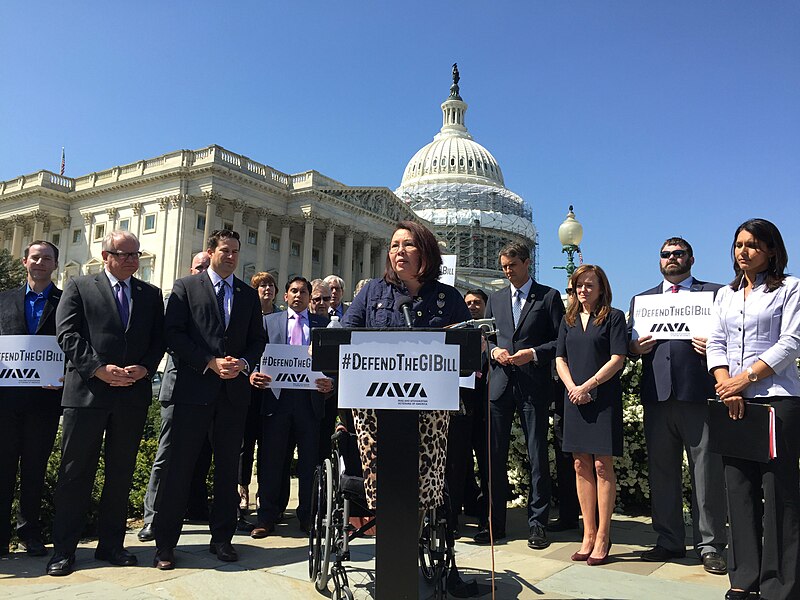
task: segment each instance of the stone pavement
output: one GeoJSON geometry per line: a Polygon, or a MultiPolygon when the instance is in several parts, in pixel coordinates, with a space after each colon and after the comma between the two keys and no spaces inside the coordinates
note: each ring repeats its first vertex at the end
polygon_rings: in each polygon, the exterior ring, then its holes
{"type": "MultiPolygon", "coordinates": [[[[155,544],[138,542],[135,529],[129,530],[125,545],[139,557],[139,567],[115,567],[93,560],[94,542],[82,543],[77,552],[76,571],[68,577],[48,577],[44,573],[48,558],[31,558],[19,551],[0,561],[0,598],[65,600],[74,598],[105,600],[128,599],[276,599],[285,600],[326,598],[309,582],[306,557],[307,537],[299,531],[298,521],[292,517],[277,526],[275,535],[258,541],[238,534],[233,541],[241,556],[237,563],[222,563],[208,552],[209,533],[206,525],[186,525],[177,553],[178,569],[161,572],[151,567],[155,544]]],[[[671,563],[648,563],[638,560],[638,554],[656,541],[648,519],[615,515],[612,528],[612,562],[602,567],[591,567],[569,561],[580,540],[578,531],[550,534],[551,547],[537,552],[526,547],[527,530],[524,509],[509,509],[509,541],[495,546],[496,599],[510,599],[719,600],[728,588],[728,577],[708,575],[694,556],[671,563]]],[[[357,540],[351,547],[352,559],[346,564],[352,590],[358,600],[374,598],[374,539],[357,540]]],[[[492,560],[490,549],[471,542],[476,525],[468,524],[462,528],[465,535],[457,543],[457,558],[465,579],[474,577],[481,583],[489,582],[492,560]]],[[[432,589],[420,578],[420,600],[431,597],[432,589]]],[[[491,599],[490,592],[480,598],[491,599]]]]}

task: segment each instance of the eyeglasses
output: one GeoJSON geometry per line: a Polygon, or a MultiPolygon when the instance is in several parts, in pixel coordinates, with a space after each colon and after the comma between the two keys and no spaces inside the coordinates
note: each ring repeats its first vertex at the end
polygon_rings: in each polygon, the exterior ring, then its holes
{"type": "Polygon", "coordinates": [[[109,254],[117,257],[122,260],[127,259],[137,259],[141,257],[142,253],[141,251],[133,252],[109,251],[105,251],[109,254]]]}
{"type": "Polygon", "coordinates": [[[672,255],[676,258],[681,258],[686,255],[687,255],[687,251],[682,249],[677,249],[679,250],[674,250],[670,251],[662,250],[660,253],[660,259],[669,259],[672,255]]]}
{"type": "Polygon", "coordinates": [[[331,296],[320,296],[322,297],[311,298],[311,302],[317,303],[322,302],[327,302],[331,301],[331,296]]]}

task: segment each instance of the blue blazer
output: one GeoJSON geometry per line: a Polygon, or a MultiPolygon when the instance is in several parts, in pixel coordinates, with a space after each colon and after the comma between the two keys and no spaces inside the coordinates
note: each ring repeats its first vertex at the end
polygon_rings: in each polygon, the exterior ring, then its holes
{"type": "MultiPolygon", "coordinates": [[[[641,383],[641,397],[643,405],[667,400],[672,396],[679,401],[696,402],[704,402],[709,398],[713,398],[715,394],[713,377],[708,373],[705,357],[694,351],[690,340],[659,340],[652,352],[640,356],[643,364],[641,383]]],[[[705,282],[694,279],[690,287],[691,291],[711,291],[715,294],[722,286],[718,284],[705,282]]],[[[628,336],[632,336],[635,295],[631,300],[628,324],[628,336]]],[[[662,282],[636,296],[663,294],[662,282]]],[[[633,354],[631,358],[639,358],[633,354]]]]}
{"type": "MultiPolygon", "coordinates": [[[[263,415],[270,415],[289,411],[293,402],[304,401],[310,402],[314,415],[319,419],[323,418],[325,410],[324,402],[325,396],[314,390],[303,390],[281,389],[279,398],[267,387],[262,398],[261,411],[263,415]]],[[[288,340],[286,336],[288,321],[288,311],[282,311],[265,316],[267,343],[274,344],[287,344],[288,340]]],[[[325,328],[330,320],[309,312],[309,328],[325,328]]]]}

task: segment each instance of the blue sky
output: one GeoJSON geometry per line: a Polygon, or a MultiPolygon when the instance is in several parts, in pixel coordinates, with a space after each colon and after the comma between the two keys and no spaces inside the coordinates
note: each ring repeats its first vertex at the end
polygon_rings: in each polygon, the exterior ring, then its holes
{"type": "Polygon", "coordinates": [[[773,220],[783,232],[794,272],[800,260],[800,9],[797,2],[684,1],[668,2],[614,1],[317,2],[25,2],[7,0],[0,5],[0,181],[42,169],[58,170],[62,145],[67,147],[67,176],[77,176],[179,149],[218,144],[289,173],[313,168],[347,184],[397,187],[406,163],[442,126],[439,105],[448,95],[451,63],[459,62],[468,129],[500,162],[507,186],[531,204],[540,240],[539,280],[562,289],[563,273],[550,267],[564,263],[556,233],[571,203],[584,227],[583,258],[607,269],[618,308],[626,308],[631,295],[659,281],[657,252],[664,237],[682,235],[695,245],[697,277],[725,282],[731,278],[730,245],[735,227],[755,215],[773,220]]]}

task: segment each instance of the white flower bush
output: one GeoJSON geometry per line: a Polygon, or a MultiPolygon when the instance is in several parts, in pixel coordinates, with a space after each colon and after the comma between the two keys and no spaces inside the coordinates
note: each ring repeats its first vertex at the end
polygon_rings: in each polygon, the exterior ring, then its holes
{"type": "MultiPolygon", "coordinates": [[[[639,393],[642,368],[641,361],[633,361],[627,360],[622,374],[623,396],[623,427],[624,437],[623,456],[615,458],[615,470],[617,478],[617,512],[626,512],[630,514],[650,513],[650,491],[648,477],[647,455],[643,423],[643,410],[640,400],[639,393]]],[[[508,468],[509,482],[512,489],[512,506],[525,506],[528,493],[529,473],[529,465],[523,431],[517,416],[513,422],[508,468]]],[[[684,489],[684,514],[687,521],[691,518],[689,508],[691,483],[686,456],[684,455],[683,485],[684,489]]],[[[558,497],[555,464],[555,453],[553,447],[551,420],[548,436],[549,442],[550,471],[553,484],[553,498],[558,497]]]]}

